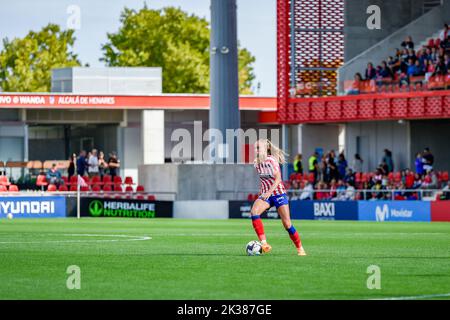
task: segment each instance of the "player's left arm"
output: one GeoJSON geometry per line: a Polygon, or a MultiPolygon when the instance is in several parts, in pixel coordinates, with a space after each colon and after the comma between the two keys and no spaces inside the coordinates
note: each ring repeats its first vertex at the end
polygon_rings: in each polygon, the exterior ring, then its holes
{"type": "Polygon", "coordinates": [[[282,180],[281,178],[281,174],[280,170],[276,170],[274,173],[274,178],[275,180],[270,189],[265,193],[261,196],[264,200],[268,199],[274,191],[278,186],[282,180]]]}

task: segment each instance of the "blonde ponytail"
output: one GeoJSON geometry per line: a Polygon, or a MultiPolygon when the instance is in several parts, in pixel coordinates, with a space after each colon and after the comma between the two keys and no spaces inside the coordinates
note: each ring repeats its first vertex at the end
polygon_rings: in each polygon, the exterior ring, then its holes
{"type": "Polygon", "coordinates": [[[279,148],[275,145],[268,139],[261,139],[259,141],[264,143],[267,148],[267,155],[272,155],[278,162],[278,163],[282,164],[286,163],[286,157],[289,155],[281,149],[279,148]]]}

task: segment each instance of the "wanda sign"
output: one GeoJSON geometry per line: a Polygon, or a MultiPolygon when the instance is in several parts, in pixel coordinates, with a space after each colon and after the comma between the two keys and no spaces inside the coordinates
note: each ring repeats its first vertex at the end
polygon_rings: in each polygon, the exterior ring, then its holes
{"type": "MultiPolygon", "coordinates": [[[[173,95],[169,94],[165,95],[140,96],[102,95],[82,95],[60,94],[0,94],[0,108],[48,109],[191,109],[208,110],[210,105],[210,100],[209,95],[173,95]]],[[[239,107],[241,110],[270,111],[276,111],[276,97],[268,97],[243,96],[239,98],[239,107]]]]}

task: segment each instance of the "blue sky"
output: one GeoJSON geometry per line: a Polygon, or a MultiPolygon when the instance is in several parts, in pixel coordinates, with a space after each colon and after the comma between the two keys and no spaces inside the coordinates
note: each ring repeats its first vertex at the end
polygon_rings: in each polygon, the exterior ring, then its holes
{"type": "MultiPolygon", "coordinates": [[[[77,39],[74,50],[78,55],[83,64],[88,63],[92,66],[104,66],[99,60],[101,56],[101,45],[107,41],[106,32],[116,32],[119,27],[119,19],[120,13],[125,6],[137,9],[142,8],[145,0],[0,0],[0,39],[7,38],[23,37],[30,30],[38,30],[50,22],[58,24],[65,28],[70,15],[67,11],[70,5],[77,5],[81,11],[81,28],[74,33],[77,39]]],[[[256,82],[261,82],[260,96],[276,96],[276,0],[237,0],[238,10],[238,39],[243,47],[248,48],[256,58],[255,68],[256,82]]],[[[210,0],[146,0],[148,7],[157,9],[167,6],[173,6],[180,7],[185,11],[192,13],[210,20],[210,0]]]]}

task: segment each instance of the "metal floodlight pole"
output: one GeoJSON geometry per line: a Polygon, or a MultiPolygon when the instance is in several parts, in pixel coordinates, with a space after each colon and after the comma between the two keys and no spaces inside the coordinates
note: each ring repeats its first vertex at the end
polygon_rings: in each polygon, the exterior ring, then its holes
{"type": "MultiPolygon", "coordinates": [[[[222,143],[230,143],[226,140],[226,130],[231,129],[235,130],[240,128],[239,99],[238,64],[237,33],[237,9],[236,0],[211,0],[211,25],[210,48],[210,97],[209,128],[220,130],[223,140],[215,142],[222,143]]],[[[237,157],[237,139],[234,139],[234,150],[228,150],[228,152],[234,151],[233,159],[225,155],[220,157],[222,161],[226,158],[235,162],[240,161],[237,157]]],[[[216,153],[212,160],[219,160],[216,147],[216,153]]],[[[215,145],[220,148],[224,145],[215,145]]]]}

